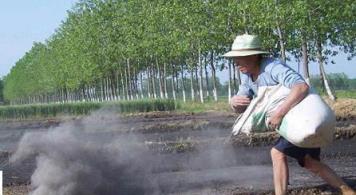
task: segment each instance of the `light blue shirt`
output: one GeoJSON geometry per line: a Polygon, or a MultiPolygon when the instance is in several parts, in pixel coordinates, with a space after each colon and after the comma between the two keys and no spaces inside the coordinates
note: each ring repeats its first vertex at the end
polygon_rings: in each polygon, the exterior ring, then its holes
{"type": "Polygon", "coordinates": [[[280,84],[288,88],[292,88],[295,84],[304,83],[306,82],[301,75],[291,68],[285,64],[283,64],[280,60],[272,58],[263,58],[261,62],[260,69],[260,73],[256,81],[252,81],[252,76],[248,74],[241,74],[241,84],[238,91],[237,95],[242,95],[249,96],[250,98],[254,97],[257,93],[258,87],[263,86],[272,86],[280,84]]]}

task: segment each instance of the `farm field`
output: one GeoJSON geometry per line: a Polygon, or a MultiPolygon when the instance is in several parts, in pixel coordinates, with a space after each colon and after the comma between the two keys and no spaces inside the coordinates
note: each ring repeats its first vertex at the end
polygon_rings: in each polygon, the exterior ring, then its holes
{"type": "MultiPolygon", "coordinates": [[[[39,159],[44,158],[70,164],[78,162],[89,167],[97,167],[99,173],[119,181],[121,177],[134,183],[129,184],[117,182],[120,189],[126,189],[125,193],[136,194],[138,189],[150,194],[273,194],[271,161],[269,155],[269,149],[278,136],[274,132],[257,134],[251,137],[240,137],[230,138],[230,131],[236,115],[232,113],[214,111],[197,113],[167,112],[157,112],[143,113],[126,116],[121,116],[102,111],[89,116],[60,118],[41,120],[13,121],[1,122],[0,131],[1,168],[4,173],[4,194],[26,194],[33,189],[31,185],[31,176],[37,175],[37,179],[32,178],[42,186],[49,186],[44,182],[43,167],[39,159]],[[103,147],[115,151],[116,157],[104,154],[103,147]],[[9,163],[10,156],[15,153],[22,160],[9,163]],[[101,159],[117,160],[118,166],[114,163],[107,165],[101,159]],[[107,170],[111,168],[115,170],[120,177],[111,175],[107,170]],[[128,170],[125,163],[129,163],[130,167],[137,167],[133,173],[128,170]],[[95,166],[87,161],[82,161],[84,152],[84,158],[94,161],[95,166]],[[136,175],[141,175],[148,180],[143,182],[136,175]],[[21,140],[24,134],[28,135],[26,139],[21,140]],[[15,152],[18,146],[21,151],[15,152]],[[68,151],[63,156],[62,151],[68,151]]],[[[337,126],[335,136],[335,143],[322,150],[322,158],[352,186],[356,188],[356,150],[356,124],[354,100],[350,99],[332,105],[337,115],[337,126]]],[[[299,168],[295,161],[290,160],[290,182],[291,194],[338,194],[318,178],[299,168]]],[[[83,174],[79,169],[75,169],[72,173],[83,174]]],[[[98,178],[99,188],[105,185],[98,178]]],[[[121,191],[112,190],[106,194],[113,194],[121,191]]],[[[63,177],[63,181],[73,179],[63,177]]],[[[50,174],[53,169],[49,169],[46,173],[50,174]]],[[[90,171],[85,174],[91,175],[90,171]]]]}

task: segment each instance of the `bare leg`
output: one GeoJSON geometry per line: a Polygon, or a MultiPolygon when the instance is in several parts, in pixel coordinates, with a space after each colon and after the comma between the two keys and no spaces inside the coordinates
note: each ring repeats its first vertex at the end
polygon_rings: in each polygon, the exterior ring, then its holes
{"type": "Polygon", "coordinates": [[[343,194],[352,195],[356,195],[356,193],[339,177],[330,167],[323,163],[319,161],[314,159],[308,155],[305,158],[304,162],[305,168],[318,175],[330,185],[341,190],[343,194]]]}
{"type": "Polygon", "coordinates": [[[271,155],[273,166],[273,174],[274,182],[275,194],[278,195],[285,195],[287,191],[288,180],[289,174],[288,169],[288,165],[286,155],[274,148],[272,148],[271,151],[271,155]]]}

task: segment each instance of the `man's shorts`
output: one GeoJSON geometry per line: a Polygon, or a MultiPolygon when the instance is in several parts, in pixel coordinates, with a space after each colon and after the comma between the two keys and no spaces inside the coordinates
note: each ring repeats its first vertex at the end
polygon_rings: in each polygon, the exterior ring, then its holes
{"type": "Polygon", "coordinates": [[[296,159],[301,167],[304,167],[304,158],[307,154],[314,159],[320,161],[320,148],[302,148],[294,145],[281,136],[278,140],[273,147],[286,155],[296,159]]]}

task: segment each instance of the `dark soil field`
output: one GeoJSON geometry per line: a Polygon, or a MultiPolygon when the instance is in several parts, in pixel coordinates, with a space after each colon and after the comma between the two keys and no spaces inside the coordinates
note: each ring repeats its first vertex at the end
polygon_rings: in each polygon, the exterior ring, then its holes
{"type": "MultiPolygon", "coordinates": [[[[86,135],[90,137],[94,135],[95,139],[107,141],[118,139],[129,139],[133,134],[139,145],[143,145],[151,151],[154,156],[150,176],[155,182],[155,189],[152,194],[273,194],[272,173],[272,167],[269,153],[271,146],[279,136],[273,132],[256,134],[249,137],[231,137],[231,128],[236,117],[236,114],[221,112],[207,112],[198,114],[190,113],[156,112],[145,114],[137,114],[129,116],[121,116],[98,113],[88,117],[82,117],[25,121],[6,121],[0,122],[0,161],[4,176],[4,194],[8,195],[13,194],[20,195],[29,193],[34,188],[31,182],[31,177],[36,169],[36,154],[18,163],[10,162],[10,157],[16,150],[23,135],[33,132],[44,133],[57,130],[67,124],[85,131],[89,126],[90,132],[86,135]]],[[[337,126],[335,132],[335,140],[333,144],[322,149],[322,159],[340,175],[348,183],[356,189],[356,108],[356,101],[349,100],[342,103],[332,105],[337,115],[337,126]]],[[[338,191],[325,184],[321,179],[299,167],[293,159],[289,159],[290,163],[290,194],[339,194],[338,191]]],[[[145,194],[151,194],[150,190],[145,194]]]]}

